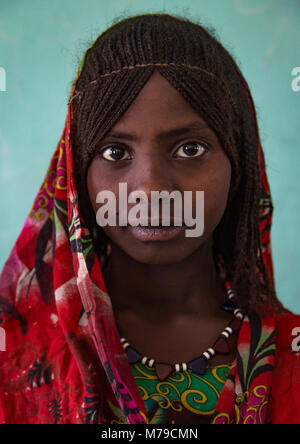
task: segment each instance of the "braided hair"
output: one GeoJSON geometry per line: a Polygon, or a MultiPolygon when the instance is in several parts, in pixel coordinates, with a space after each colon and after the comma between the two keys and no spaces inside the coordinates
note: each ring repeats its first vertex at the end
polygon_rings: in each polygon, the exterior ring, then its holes
{"type": "Polygon", "coordinates": [[[231,163],[232,173],[227,206],[220,222],[213,234],[213,255],[216,264],[221,263],[230,278],[232,287],[236,292],[240,306],[246,311],[251,306],[259,312],[267,306],[274,312],[281,312],[283,307],[276,295],[273,281],[263,260],[259,226],[259,202],[262,195],[258,157],[259,137],[256,112],[248,86],[235,61],[214,35],[214,31],[187,19],[162,13],[131,16],[115,23],[98,37],[85,54],[82,69],[75,86],[71,134],[75,166],[75,181],[77,186],[80,212],[93,237],[97,253],[104,255],[108,238],[101,228],[96,226],[95,215],[87,193],[86,178],[88,168],[97,151],[99,142],[129,107],[156,68],[202,117],[216,134],[231,163]]]}

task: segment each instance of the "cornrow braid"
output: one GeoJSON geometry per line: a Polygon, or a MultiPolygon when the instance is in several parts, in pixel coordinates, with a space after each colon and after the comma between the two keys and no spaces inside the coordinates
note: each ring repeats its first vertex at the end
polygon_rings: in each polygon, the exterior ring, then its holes
{"type": "MultiPolygon", "coordinates": [[[[96,225],[94,212],[87,192],[86,181],[87,170],[96,153],[99,142],[130,106],[156,68],[168,81],[207,122],[218,138],[231,163],[232,175],[227,205],[222,218],[214,233],[213,253],[216,264],[221,263],[225,270],[244,310],[254,307],[259,313],[266,307],[266,301],[273,311],[280,312],[283,308],[276,295],[274,285],[263,259],[259,225],[260,219],[259,201],[263,198],[258,159],[259,135],[255,107],[246,81],[237,65],[229,53],[214,36],[215,32],[187,19],[159,13],[137,15],[117,22],[100,35],[85,54],[82,67],[71,98],[73,110],[71,132],[75,166],[75,179],[78,191],[79,205],[83,220],[93,237],[97,254],[104,257],[108,240],[103,230],[96,225]]],[[[270,200],[270,212],[274,208],[270,200]]]]}
{"type": "MultiPolygon", "coordinates": [[[[122,71],[127,69],[127,70],[146,67],[151,66],[153,67],[158,66],[168,66],[187,67],[187,68],[199,70],[204,72],[208,75],[214,77],[216,81],[220,81],[214,74],[207,71],[200,67],[181,63],[181,64],[174,63],[170,62],[171,63],[158,63],[138,64],[129,66],[125,66],[120,69],[112,71],[112,72],[98,76],[98,78],[90,82],[86,86],[86,88],[90,86],[95,84],[105,77],[109,77],[122,71]]],[[[75,92],[68,102],[69,105],[75,98],[79,98],[83,95],[84,91],[76,91],[75,92]]],[[[228,99],[232,100],[229,92],[227,89],[228,99]]],[[[227,85],[223,84],[224,89],[226,90],[226,86],[227,85]]]]}

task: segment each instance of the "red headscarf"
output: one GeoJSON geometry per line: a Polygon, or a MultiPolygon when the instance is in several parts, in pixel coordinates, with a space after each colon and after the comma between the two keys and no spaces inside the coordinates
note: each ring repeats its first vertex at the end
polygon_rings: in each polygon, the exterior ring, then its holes
{"type": "MultiPolygon", "coordinates": [[[[149,419],[118,334],[111,303],[89,232],[84,226],[78,208],[78,197],[74,181],[73,158],[70,140],[70,126],[72,115],[72,104],[70,100],[64,129],[50,163],[48,170],[28,216],[0,276],[0,299],[1,327],[6,339],[5,351],[0,351],[0,423],[112,423],[116,417],[125,423],[148,423],[149,419]]],[[[256,315],[244,319],[239,335],[237,357],[233,364],[218,402],[213,423],[256,423],[270,421],[280,422],[282,418],[279,403],[284,401],[284,394],[293,388],[293,372],[298,364],[296,373],[299,379],[299,358],[289,350],[290,330],[296,321],[300,324],[299,318],[287,313],[280,317],[281,323],[273,316],[261,319],[256,315]],[[284,354],[286,378],[282,378],[274,368],[275,356],[282,349],[280,360],[284,354]],[[283,333],[275,342],[278,324],[286,326],[283,333]],[[270,389],[276,375],[275,391],[270,389]]],[[[260,226],[264,260],[273,280],[273,272],[270,239],[272,208],[263,152],[259,144],[259,160],[264,198],[261,202],[261,219],[260,226]]],[[[76,81],[82,69],[82,61],[69,98],[73,97],[76,81]]],[[[245,84],[245,92],[252,104],[251,94],[245,84]]],[[[300,418],[299,404],[293,418],[300,418]]],[[[290,413],[293,406],[291,399],[287,408],[290,413]]],[[[300,385],[298,380],[298,398],[300,394],[300,385]]]]}

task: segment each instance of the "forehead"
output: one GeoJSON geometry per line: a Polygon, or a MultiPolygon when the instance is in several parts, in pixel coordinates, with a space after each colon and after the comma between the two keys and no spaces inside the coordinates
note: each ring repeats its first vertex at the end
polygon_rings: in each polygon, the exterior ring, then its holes
{"type": "Polygon", "coordinates": [[[202,117],[169,82],[155,68],[154,72],[130,106],[111,129],[110,131],[122,131],[132,129],[148,130],[150,125],[153,130],[168,126],[173,128],[184,123],[190,123],[194,121],[205,123],[202,117]]]}

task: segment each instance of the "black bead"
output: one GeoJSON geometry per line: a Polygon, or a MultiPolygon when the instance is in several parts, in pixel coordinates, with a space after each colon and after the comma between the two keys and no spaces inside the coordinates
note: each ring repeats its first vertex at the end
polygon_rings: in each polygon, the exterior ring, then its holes
{"type": "Polygon", "coordinates": [[[128,346],[126,349],[126,353],[130,364],[133,364],[137,362],[141,361],[142,357],[137,351],[132,348],[133,347],[128,346]]]}
{"type": "Polygon", "coordinates": [[[205,357],[204,356],[200,356],[200,357],[194,360],[190,361],[187,365],[188,368],[194,372],[200,375],[204,375],[206,370],[206,365],[207,361],[205,357]]]}
{"type": "Polygon", "coordinates": [[[221,306],[224,311],[233,311],[238,308],[237,304],[236,304],[230,299],[229,299],[222,304],[222,306],[221,306]]]}

